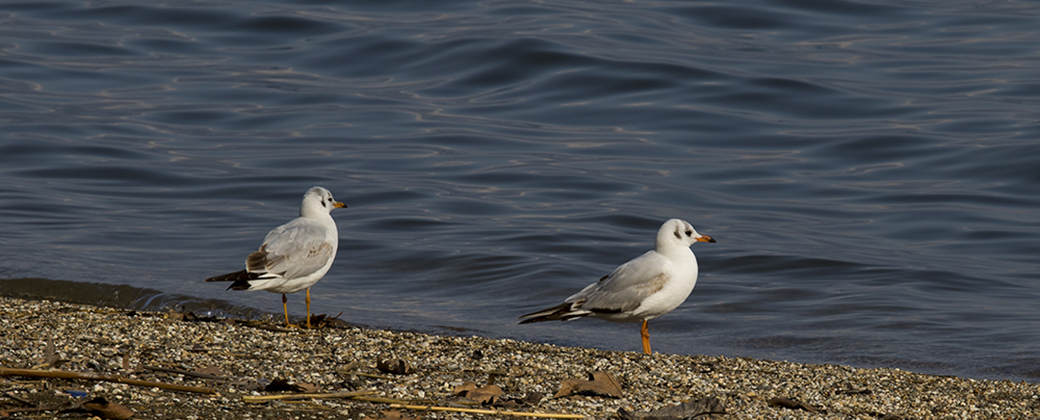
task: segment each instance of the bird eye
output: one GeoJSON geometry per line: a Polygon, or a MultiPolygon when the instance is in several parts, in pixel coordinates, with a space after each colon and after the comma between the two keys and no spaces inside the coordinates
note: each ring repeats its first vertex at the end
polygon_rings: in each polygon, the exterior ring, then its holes
{"type": "Polygon", "coordinates": [[[687,237],[688,235],[688,237],[692,235],[692,231],[690,230],[686,230],[685,233],[687,237]]]}

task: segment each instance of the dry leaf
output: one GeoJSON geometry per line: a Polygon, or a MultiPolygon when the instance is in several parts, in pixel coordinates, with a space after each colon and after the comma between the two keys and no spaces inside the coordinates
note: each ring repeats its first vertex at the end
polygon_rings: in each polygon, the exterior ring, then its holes
{"type": "Polygon", "coordinates": [[[467,381],[462,384],[455,387],[452,392],[452,395],[457,396],[464,396],[467,392],[478,389],[474,381],[467,381]]]}
{"type": "Polygon", "coordinates": [[[194,322],[200,320],[192,311],[187,311],[179,312],[171,308],[170,311],[166,316],[166,320],[171,321],[179,321],[194,322]]]}
{"type": "Polygon", "coordinates": [[[66,360],[60,358],[56,353],[53,337],[48,337],[45,349],[44,362],[43,367],[50,367],[57,368],[61,366],[66,360]]]}
{"type": "Polygon", "coordinates": [[[811,412],[815,412],[819,411],[819,409],[811,405],[803,403],[799,401],[793,399],[783,398],[773,398],[767,401],[769,405],[774,406],[791,409],[800,409],[811,412]]]}
{"type": "Polygon", "coordinates": [[[483,404],[494,404],[497,400],[504,392],[501,388],[495,385],[488,385],[478,388],[474,382],[467,381],[461,385],[457,386],[453,390],[453,395],[457,396],[483,404]]]}
{"type": "Polygon", "coordinates": [[[108,401],[100,396],[89,401],[82,403],[83,407],[89,410],[94,414],[101,418],[108,419],[123,420],[128,419],[133,416],[136,412],[116,403],[108,401]]]}
{"type": "Polygon", "coordinates": [[[385,410],[380,413],[379,419],[388,420],[419,420],[419,417],[412,417],[404,415],[400,410],[385,410]]]}
{"type": "Polygon", "coordinates": [[[283,392],[306,393],[312,393],[317,391],[318,387],[312,384],[306,383],[291,383],[284,379],[276,379],[271,381],[268,385],[264,387],[264,391],[269,392],[283,392]]]}
{"type": "Polygon", "coordinates": [[[513,398],[497,403],[496,406],[511,409],[517,409],[526,406],[536,406],[544,398],[544,394],[536,392],[528,394],[522,398],[513,398]]]}
{"type": "Polygon", "coordinates": [[[612,375],[606,372],[591,372],[588,380],[571,379],[563,381],[560,389],[552,398],[558,398],[575,395],[598,396],[612,398],[623,398],[622,390],[617,382],[612,375]]]}
{"type": "Polygon", "coordinates": [[[629,412],[623,409],[618,409],[618,417],[623,420],[680,420],[691,419],[704,420],[719,419],[726,414],[724,402],[715,398],[709,397],[673,406],[665,407],[647,412],[629,412]]]}
{"type": "Polygon", "coordinates": [[[528,393],[525,397],[516,400],[520,405],[524,405],[535,406],[541,402],[544,397],[543,393],[536,392],[528,393]]]}
{"type": "Polygon", "coordinates": [[[413,365],[404,359],[394,358],[396,359],[392,359],[379,361],[376,366],[379,371],[397,374],[407,374],[414,373],[415,369],[413,365]]]}
{"type": "Polygon", "coordinates": [[[475,401],[481,404],[494,404],[497,400],[498,397],[504,393],[502,389],[495,385],[487,385],[487,386],[479,388],[475,390],[467,392],[465,398],[475,401]]]}
{"type": "Polygon", "coordinates": [[[206,374],[216,376],[225,376],[223,372],[217,367],[213,366],[208,366],[205,368],[197,368],[192,371],[195,373],[206,374]]]}
{"type": "Polygon", "coordinates": [[[339,314],[334,317],[331,317],[326,314],[312,314],[310,320],[312,330],[313,329],[321,329],[328,325],[338,322],[343,323],[339,320],[339,316],[343,314],[342,310],[339,314]]]}

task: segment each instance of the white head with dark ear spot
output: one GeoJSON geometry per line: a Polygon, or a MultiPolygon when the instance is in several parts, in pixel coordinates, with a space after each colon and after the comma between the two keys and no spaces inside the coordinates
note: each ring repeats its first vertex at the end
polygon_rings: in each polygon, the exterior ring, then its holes
{"type": "Polygon", "coordinates": [[[660,252],[667,249],[675,247],[680,247],[687,248],[695,242],[716,242],[713,238],[699,234],[691,224],[681,219],[670,219],[663,224],[658,233],[656,244],[656,249],[660,252]]]}
{"type": "Polygon", "coordinates": [[[642,321],[641,334],[644,354],[650,354],[648,321],[669,313],[685,301],[696,285],[699,269],[696,257],[690,248],[694,241],[715,242],[712,238],[697,233],[692,225],[680,219],[670,219],[663,224],[657,234],[656,249],[648,252],[619,266],[611,274],[588,286],[565,300],[563,304],[521,316],[521,324],[553,320],[567,320],[585,317],[594,317],[619,322],[642,321]]]}
{"type": "Polygon", "coordinates": [[[303,217],[321,215],[327,215],[335,208],[347,208],[345,204],[336,201],[333,197],[330,191],[322,187],[316,186],[308,190],[304,195],[300,210],[300,216],[303,217]]]}

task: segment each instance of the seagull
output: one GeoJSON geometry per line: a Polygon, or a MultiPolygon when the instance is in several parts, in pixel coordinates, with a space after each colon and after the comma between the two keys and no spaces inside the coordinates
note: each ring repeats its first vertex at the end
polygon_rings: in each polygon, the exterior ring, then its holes
{"type": "Polygon", "coordinates": [[[330,213],[333,208],[346,208],[346,204],[336,201],[329,190],[317,186],[311,188],[304,194],[299,213],[299,217],[270,231],[258,251],[252,253],[247,257],[245,270],[207,278],[204,282],[233,281],[227,290],[265,290],[275,293],[281,293],[286,325],[290,326],[288,315],[286,294],[306,289],[307,328],[311,328],[310,317],[310,297],[309,288],[322,278],[332,266],[338,247],[338,233],[336,224],[330,213]]]}
{"type": "Polygon", "coordinates": [[[658,232],[654,249],[617,267],[613,272],[568,298],[560,305],[520,316],[520,324],[556,320],[566,321],[584,317],[593,317],[615,322],[633,322],[642,321],[641,335],[644,354],[651,354],[648,327],[648,321],[664,315],[673,310],[686,300],[694,287],[698,276],[698,265],[695,256],[689,247],[696,242],[716,242],[712,237],[699,234],[690,223],[679,219],[670,219],[664,223],[658,232]]]}

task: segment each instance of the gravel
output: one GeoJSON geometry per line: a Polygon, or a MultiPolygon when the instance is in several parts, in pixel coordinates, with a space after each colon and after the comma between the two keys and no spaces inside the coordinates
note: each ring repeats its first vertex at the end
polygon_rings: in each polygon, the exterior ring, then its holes
{"type": "Polygon", "coordinates": [[[134,411],[134,419],[234,419],[391,418],[398,416],[432,419],[502,418],[504,413],[490,415],[447,411],[412,410],[389,404],[393,402],[455,408],[570,414],[597,419],[618,418],[619,410],[636,415],[665,407],[714,399],[726,410],[712,419],[897,419],[1040,418],[1040,384],[925,375],[893,369],[864,369],[835,365],[810,365],[757,359],[620,352],[475,337],[442,336],[361,328],[334,322],[317,329],[283,329],[273,324],[221,319],[197,319],[189,314],[133,311],[56,302],[0,298],[0,367],[0,417],[29,418],[91,418],[103,413],[86,409],[83,402],[99,397],[134,411]],[[213,389],[214,393],[186,392],[100,380],[44,378],[10,374],[10,369],[59,370],[213,389]],[[583,395],[553,398],[565,380],[588,379],[591,372],[607,372],[620,384],[623,398],[583,395]],[[494,403],[480,405],[456,395],[455,389],[468,381],[502,388],[494,403]],[[256,397],[295,393],[335,394],[318,397],[252,402],[256,397]],[[351,392],[368,391],[366,401],[341,397],[351,392]]]}

